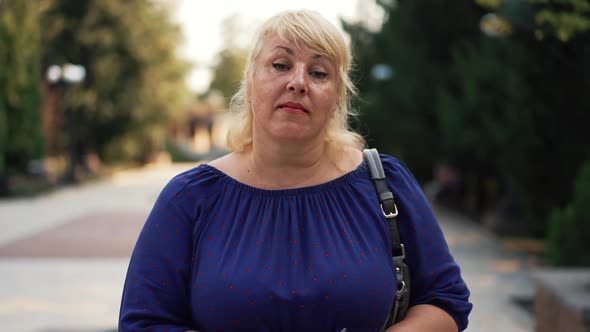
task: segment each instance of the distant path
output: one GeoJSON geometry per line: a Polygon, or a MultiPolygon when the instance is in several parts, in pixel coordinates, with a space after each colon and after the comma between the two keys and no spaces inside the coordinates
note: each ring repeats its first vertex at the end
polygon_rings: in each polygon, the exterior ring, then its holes
{"type": "Polygon", "coordinates": [[[437,215],[455,259],[461,267],[463,276],[471,291],[471,301],[474,305],[467,331],[472,332],[493,332],[500,331],[529,332],[534,330],[534,321],[532,315],[513,302],[515,297],[531,298],[533,294],[533,289],[528,276],[528,269],[532,263],[526,256],[509,251],[502,246],[491,233],[479,225],[464,218],[448,212],[437,211],[437,215]]]}
{"type": "Polygon", "coordinates": [[[0,285],[0,325],[3,331],[36,332],[94,332],[113,331],[116,327],[123,282],[130,253],[145,219],[163,186],[175,175],[197,164],[174,164],[155,166],[121,172],[114,176],[97,182],[59,189],[54,192],[34,198],[0,200],[0,274],[2,278],[0,285]]]}
{"type": "Polygon", "coordinates": [[[132,170],[122,171],[111,177],[99,181],[65,187],[38,197],[0,200],[0,244],[65,223],[75,218],[91,214],[103,214],[107,212],[136,212],[146,215],[151,207],[160,191],[170,178],[181,171],[193,167],[197,164],[173,164],[171,165],[158,165],[132,170]]]}

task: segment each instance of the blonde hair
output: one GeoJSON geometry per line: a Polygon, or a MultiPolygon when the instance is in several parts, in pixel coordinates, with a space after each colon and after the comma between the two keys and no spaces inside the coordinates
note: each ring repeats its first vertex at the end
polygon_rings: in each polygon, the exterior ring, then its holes
{"type": "Polygon", "coordinates": [[[236,115],[227,135],[227,145],[233,152],[242,152],[252,147],[252,115],[251,106],[247,99],[248,87],[252,81],[256,69],[255,61],[261,50],[266,39],[275,35],[295,43],[297,47],[304,46],[325,57],[334,63],[337,69],[338,79],[337,93],[338,97],[337,109],[327,125],[325,139],[329,149],[334,150],[341,150],[347,148],[352,148],[360,150],[365,146],[365,138],[349,129],[348,117],[355,114],[350,109],[350,96],[356,96],[357,91],[349,76],[351,65],[351,55],[342,35],[332,24],[315,11],[304,10],[282,12],[270,18],[259,28],[255,36],[253,46],[248,56],[240,88],[232,98],[230,104],[230,112],[236,115]]]}

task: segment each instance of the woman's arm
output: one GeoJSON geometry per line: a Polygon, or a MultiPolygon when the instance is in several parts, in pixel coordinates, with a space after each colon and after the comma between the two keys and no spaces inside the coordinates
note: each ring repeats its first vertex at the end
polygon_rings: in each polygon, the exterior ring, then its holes
{"type": "Polygon", "coordinates": [[[385,330],[384,332],[447,332],[457,332],[458,328],[453,318],[443,310],[433,305],[424,304],[414,306],[409,309],[405,318],[400,322],[385,330]]]}
{"type": "Polygon", "coordinates": [[[195,206],[194,198],[190,198],[183,194],[184,181],[175,178],[163,189],[144,225],[138,239],[131,257],[123,291],[119,321],[119,331],[166,331],[183,332],[194,328],[190,313],[190,275],[192,256],[194,219],[192,215],[194,211],[187,212],[187,206],[195,206]]]}
{"type": "Polygon", "coordinates": [[[410,309],[402,324],[391,331],[406,331],[402,328],[407,326],[409,331],[448,331],[443,327],[452,326],[451,331],[463,331],[467,327],[469,314],[472,308],[469,298],[470,292],[461,276],[460,269],[452,257],[441,229],[419,185],[409,170],[392,157],[382,157],[384,168],[388,183],[396,199],[399,215],[396,220],[407,256],[405,260],[410,269],[411,281],[411,288],[410,309]],[[450,318],[452,324],[444,324],[445,320],[450,318]],[[426,327],[431,325],[436,327],[431,330],[426,327]]]}

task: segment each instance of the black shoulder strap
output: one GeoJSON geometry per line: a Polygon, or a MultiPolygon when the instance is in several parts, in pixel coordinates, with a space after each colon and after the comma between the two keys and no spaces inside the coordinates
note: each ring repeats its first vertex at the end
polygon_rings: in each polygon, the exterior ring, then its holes
{"type": "Polygon", "coordinates": [[[397,207],[394,200],[394,196],[387,185],[383,168],[379,154],[376,149],[363,149],[364,157],[367,163],[370,175],[374,183],[379,199],[382,211],[387,220],[390,233],[392,252],[392,257],[396,275],[397,285],[397,289],[394,302],[391,313],[385,323],[384,328],[390,326],[404,318],[409,306],[410,276],[409,268],[404,262],[406,255],[404,246],[401,241],[397,224],[395,219],[398,214],[397,207]]]}
{"type": "Polygon", "coordinates": [[[401,242],[397,224],[395,220],[398,214],[397,206],[395,204],[394,197],[387,184],[379,153],[376,149],[365,149],[363,152],[365,160],[366,160],[370,175],[375,185],[380,202],[382,211],[384,215],[388,220],[389,229],[391,234],[391,243],[394,256],[405,256],[404,248],[401,242]]]}

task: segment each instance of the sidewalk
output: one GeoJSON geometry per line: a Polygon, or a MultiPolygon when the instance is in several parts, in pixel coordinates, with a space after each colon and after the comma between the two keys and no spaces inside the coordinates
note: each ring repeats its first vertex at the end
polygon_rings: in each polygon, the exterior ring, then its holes
{"type": "Polygon", "coordinates": [[[3,331],[36,332],[101,332],[115,329],[124,279],[130,253],[138,233],[161,189],[172,176],[193,166],[185,164],[165,165],[124,172],[104,181],[66,188],[38,198],[0,201],[0,273],[3,281],[0,285],[0,325],[3,331]]]}
{"type": "Polygon", "coordinates": [[[528,269],[532,264],[529,258],[524,255],[504,249],[492,234],[480,226],[464,218],[442,211],[436,211],[450,248],[455,259],[461,267],[463,276],[471,292],[471,301],[474,307],[469,319],[470,321],[467,331],[476,332],[508,331],[513,332],[528,332],[534,330],[534,316],[513,301],[517,298],[532,299],[534,292],[533,286],[529,280],[528,269]]]}
{"type": "MultiPolygon", "coordinates": [[[[161,189],[172,176],[195,165],[175,164],[124,172],[108,180],[76,187],[70,187],[39,198],[0,201],[0,272],[3,281],[0,285],[0,326],[6,331],[39,332],[102,332],[115,330],[123,282],[130,252],[145,218],[161,189]]],[[[473,223],[443,211],[438,210],[437,214],[455,258],[462,268],[463,275],[471,290],[474,306],[468,331],[532,331],[533,322],[529,314],[511,302],[514,295],[532,296],[532,291],[526,271],[527,259],[503,249],[492,235],[473,223]]]]}

